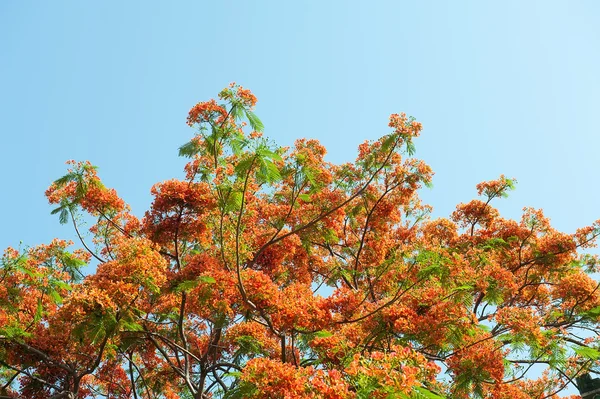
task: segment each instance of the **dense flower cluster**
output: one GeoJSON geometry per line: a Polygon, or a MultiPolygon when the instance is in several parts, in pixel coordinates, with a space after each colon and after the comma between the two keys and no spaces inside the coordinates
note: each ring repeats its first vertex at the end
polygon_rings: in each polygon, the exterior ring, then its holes
{"type": "Polygon", "coordinates": [[[419,200],[418,189],[431,183],[433,172],[427,164],[410,156],[423,125],[404,114],[393,114],[389,121],[390,133],[380,139],[360,144],[355,162],[339,165],[326,161],[326,149],[315,139],[298,139],[292,148],[278,147],[262,136],[263,124],[253,112],[257,99],[250,91],[234,83],[220,92],[219,99],[195,104],[186,121],[198,131],[179,151],[188,158],[184,179],[159,182],[151,188],[152,203],[142,219],[135,216],[114,190],[104,186],[91,163],[69,161],[68,173],[50,186],[45,194],[62,223],[73,223],[83,248],[69,251],[70,243],[60,240],[30,248],[6,248],[0,262],[0,397],[5,398],[233,399],[478,398],[493,399],[558,398],[561,390],[600,362],[600,285],[593,278],[599,264],[597,257],[579,251],[593,246],[600,232],[600,220],[571,234],[556,231],[542,211],[525,207],[521,220],[504,219],[491,202],[508,194],[516,181],[503,177],[476,185],[478,199],[459,204],[449,218],[430,219],[431,208],[419,200]],[[546,370],[536,377],[530,369],[546,370]]]}

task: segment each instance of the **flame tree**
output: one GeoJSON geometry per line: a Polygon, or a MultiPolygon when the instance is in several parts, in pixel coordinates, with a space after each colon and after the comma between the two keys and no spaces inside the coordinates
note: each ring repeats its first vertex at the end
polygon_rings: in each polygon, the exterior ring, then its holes
{"type": "Polygon", "coordinates": [[[403,114],[390,116],[389,133],[378,140],[361,144],[355,162],[338,165],[324,161],[325,149],[317,140],[298,139],[293,148],[280,147],[262,137],[263,125],[253,111],[257,98],[248,90],[233,84],[219,93],[219,101],[200,102],[191,109],[186,123],[197,130],[195,136],[179,150],[188,159],[184,179],[163,181],[152,187],[153,202],[143,218],[137,218],[114,190],[104,186],[91,163],[70,161],[67,174],[54,182],[45,193],[62,223],[70,223],[81,240],[81,249],[69,250],[71,243],[56,239],[48,245],[5,251],[0,264],[0,398],[113,398],[118,399],[293,398],[554,398],[578,376],[595,368],[599,355],[600,290],[590,274],[597,272],[597,259],[580,251],[593,245],[600,232],[599,221],[570,235],[555,230],[540,210],[526,208],[520,221],[503,218],[491,203],[513,189],[514,181],[504,177],[477,185],[478,199],[459,205],[448,219],[430,220],[428,207],[417,196],[418,188],[431,183],[432,169],[412,156],[421,124],[403,114]],[[90,263],[97,266],[94,273],[84,276],[81,268],[90,263]],[[91,228],[82,228],[82,220],[93,220],[91,228]]]}

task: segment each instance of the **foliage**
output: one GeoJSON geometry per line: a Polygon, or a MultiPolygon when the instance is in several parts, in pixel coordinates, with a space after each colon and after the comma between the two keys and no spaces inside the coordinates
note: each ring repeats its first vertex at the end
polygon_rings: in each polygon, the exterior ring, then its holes
{"type": "Polygon", "coordinates": [[[0,264],[0,397],[55,398],[330,398],[553,398],[576,377],[596,367],[600,356],[598,337],[600,290],[590,275],[597,271],[597,258],[580,252],[592,246],[600,231],[600,221],[567,235],[554,229],[540,210],[526,208],[520,221],[502,218],[490,202],[506,196],[516,182],[504,177],[477,185],[480,198],[458,206],[449,219],[431,220],[416,191],[431,182],[432,170],[424,163],[411,157],[422,125],[403,114],[390,116],[390,132],[377,141],[361,143],[356,162],[338,165],[324,161],[325,149],[315,140],[299,139],[292,148],[279,147],[262,137],[263,124],[253,112],[257,98],[247,90],[234,84],[220,92],[219,99],[199,103],[190,110],[187,122],[198,133],[178,151],[188,159],[183,180],[162,181],[152,187],[153,204],[139,220],[114,190],[104,187],[91,163],[70,161],[68,173],[51,185],[46,194],[63,224],[71,221],[83,247],[69,252],[66,241],[5,252],[0,264]],[[97,265],[95,273],[84,277],[80,269],[87,264],[97,265]],[[94,218],[89,232],[80,230],[82,219],[94,218]],[[546,370],[529,379],[532,366],[546,370]]]}

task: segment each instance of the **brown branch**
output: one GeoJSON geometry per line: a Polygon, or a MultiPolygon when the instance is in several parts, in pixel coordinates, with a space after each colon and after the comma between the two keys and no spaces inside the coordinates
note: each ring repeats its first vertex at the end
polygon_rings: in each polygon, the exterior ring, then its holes
{"type": "Polygon", "coordinates": [[[134,379],[133,367],[133,363],[131,359],[132,358],[128,358],[129,372],[131,384],[131,392],[133,393],[134,399],[138,399],[138,397],[135,383],[136,381],[136,379],[134,379]]]}
{"type": "MultiPolygon", "coordinates": [[[[356,277],[358,273],[358,268],[360,261],[360,256],[365,244],[367,232],[369,231],[369,224],[372,216],[376,208],[381,202],[385,197],[385,196],[399,186],[401,185],[398,183],[392,187],[388,187],[383,193],[377,200],[370,210],[368,210],[359,244],[359,247],[356,254],[355,261],[354,269],[355,273],[355,285],[358,286],[358,281],[357,283],[356,277]]],[[[371,294],[374,301],[375,299],[374,294],[371,286],[371,294]]],[[[367,210],[367,204],[365,204],[365,210],[367,210]]]]}
{"type": "Polygon", "coordinates": [[[351,320],[344,320],[337,323],[338,324],[347,324],[357,322],[365,319],[377,313],[386,307],[390,306],[398,300],[407,292],[415,286],[426,279],[424,278],[419,279],[414,283],[410,286],[403,290],[399,290],[392,299],[367,314],[351,320]]]}
{"type": "Polygon", "coordinates": [[[321,220],[347,205],[364,192],[373,181],[380,171],[384,169],[399,143],[401,139],[397,139],[383,162],[371,176],[357,191],[344,201],[318,216],[309,222],[286,233],[281,236],[275,237],[263,245],[257,252],[251,262],[251,264],[255,262],[257,258],[267,247],[280,241],[288,237],[311,227],[321,220]]]}
{"type": "Polygon", "coordinates": [[[101,263],[105,263],[105,261],[89,248],[85,242],[77,226],[73,213],[69,207],[69,213],[71,217],[72,222],[77,235],[80,241],[86,250],[95,258],[101,263]]]}
{"type": "MultiPolygon", "coordinates": [[[[9,341],[10,343],[21,346],[23,348],[27,351],[36,355],[43,359],[43,360],[56,366],[66,371],[70,374],[74,372],[73,368],[67,365],[57,361],[53,359],[48,355],[40,350],[27,344],[24,342],[13,341],[9,341]]],[[[0,337],[0,339],[7,339],[3,337],[0,337]]]]}
{"type": "Polygon", "coordinates": [[[45,380],[30,373],[24,369],[21,369],[15,366],[11,366],[11,365],[1,360],[0,359],[0,364],[1,364],[8,368],[21,374],[23,374],[30,378],[51,388],[56,390],[57,391],[62,391],[61,388],[56,385],[45,380]]]}
{"type": "Polygon", "coordinates": [[[83,377],[84,375],[91,374],[99,365],[102,359],[103,353],[107,344],[111,334],[110,335],[107,331],[106,334],[100,346],[99,351],[94,362],[93,362],[91,366],[86,369],[79,377],[83,377]]]}

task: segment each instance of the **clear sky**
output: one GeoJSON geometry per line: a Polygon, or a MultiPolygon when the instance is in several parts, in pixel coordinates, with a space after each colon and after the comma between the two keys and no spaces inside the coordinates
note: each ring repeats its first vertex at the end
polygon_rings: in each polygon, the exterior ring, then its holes
{"type": "Polygon", "coordinates": [[[433,189],[422,192],[424,199],[435,207],[434,216],[448,216],[456,204],[474,198],[476,182],[497,178],[502,173],[520,182],[510,198],[496,204],[506,216],[519,217],[522,206],[542,207],[558,229],[569,232],[600,218],[598,176],[598,119],[600,107],[600,2],[594,1],[242,1],[49,1],[5,0],[0,2],[0,207],[3,211],[0,246],[43,243],[54,237],[74,238],[70,226],[60,226],[42,194],[50,183],[65,172],[65,159],[89,160],[98,166],[105,184],[116,189],[140,216],[149,206],[152,183],[182,175],[183,160],[177,157],[177,148],[194,134],[185,124],[187,110],[197,102],[207,100],[233,80],[252,90],[259,98],[257,113],[266,125],[266,135],[285,146],[302,137],[319,138],[329,150],[330,162],[353,161],[358,143],[386,134],[388,114],[403,111],[425,124],[422,136],[416,141],[418,157],[428,162],[436,173],[433,189]]]}
{"type": "Polygon", "coordinates": [[[417,142],[417,156],[428,162],[436,173],[433,189],[422,192],[426,201],[435,207],[434,216],[447,216],[456,204],[474,197],[476,183],[502,174],[519,179],[517,191],[497,205],[507,216],[519,217],[522,206],[542,207],[558,228],[569,232],[598,218],[598,122],[600,100],[599,3],[595,1],[410,1],[295,1],[162,2],[154,1],[0,1],[0,160],[2,224],[0,246],[43,243],[56,236],[73,237],[71,228],[59,225],[43,195],[45,188],[65,171],[65,159],[89,160],[100,167],[100,175],[108,186],[116,188],[139,216],[150,204],[149,188],[155,182],[182,175],[183,160],[177,157],[177,148],[194,134],[184,123],[190,106],[213,97],[232,80],[252,89],[260,100],[256,111],[266,125],[266,135],[285,146],[302,137],[319,138],[329,150],[330,162],[353,161],[358,143],[386,134],[388,114],[403,111],[424,123],[424,132],[417,142]]]}

